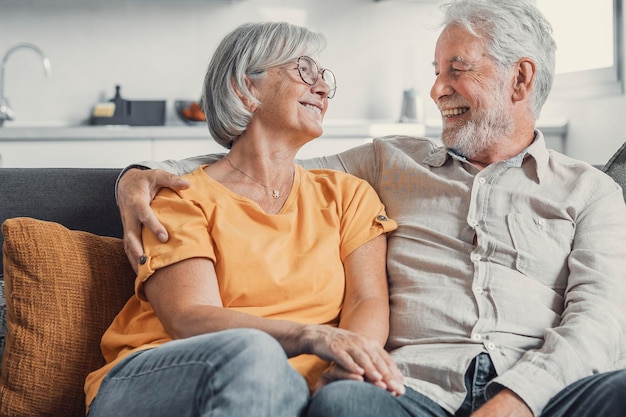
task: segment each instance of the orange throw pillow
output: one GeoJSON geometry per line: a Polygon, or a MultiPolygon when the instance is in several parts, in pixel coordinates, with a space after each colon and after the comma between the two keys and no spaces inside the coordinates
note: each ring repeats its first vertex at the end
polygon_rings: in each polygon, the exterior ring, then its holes
{"type": "Polygon", "coordinates": [[[122,240],[116,238],[99,236],[86,232],[70,230],[59,224],[27,218],[11,218],[3,223],[4,244],[3,248],[7,317],[7,333],[5,349],[0,370],[0,416],[85,416],[85,404],[83,386],[86,375],[104,364],[100,349],[101,336],[132,293],[135,275],[124,252],[122,240]]]}

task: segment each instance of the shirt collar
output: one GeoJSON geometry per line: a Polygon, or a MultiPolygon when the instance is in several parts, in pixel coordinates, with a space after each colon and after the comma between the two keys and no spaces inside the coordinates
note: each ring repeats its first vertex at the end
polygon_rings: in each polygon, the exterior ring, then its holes
{"type": "MultiPolygon", "coordinates": [[[[535,129],[535,138],[532,144],[517,155],[504,161],[507,166],[521,168],[527,156],[535,161],[535,174],[539,183],[546,172],[548,164],[549,154],[545,144],[545,140],[541,131],[535,129]]],[[[424,163],[433,167],[442,167],[449,158],[453,158],[462,162],[470,163],[464,156],[459,155],[444,147],[438,147],[431,154],[424,159],[424,163]]]]}

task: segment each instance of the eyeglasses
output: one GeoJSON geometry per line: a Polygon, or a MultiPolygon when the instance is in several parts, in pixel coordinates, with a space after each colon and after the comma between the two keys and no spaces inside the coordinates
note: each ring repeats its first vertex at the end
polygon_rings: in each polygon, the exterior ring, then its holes
{"type": "Polygon", "coordinates": [[[322,80],[330,87],[330,91],[328,95],[328,99],[332,99],[334,96],[337,88],[335,75],[328,69],[322,69],[320,70],[315,62],[312,58],[305,56],[300,56],[297,61],[297,69],[302,80],[302,81],[308,85],[315,85],[319,79],[319,75],[321,72],[322,80]]]}

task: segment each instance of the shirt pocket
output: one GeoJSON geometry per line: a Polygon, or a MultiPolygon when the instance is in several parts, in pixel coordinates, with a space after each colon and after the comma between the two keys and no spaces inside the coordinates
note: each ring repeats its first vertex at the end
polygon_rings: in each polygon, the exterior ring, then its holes
{"type": "Polygon", "coordinates": [[[553,288],[563,288],[566,284],[566,280],[568,273],[567,260],[571,251],[574,234],[574,223],[565,219],[548,219],[516,213],[512,213],[507,216],[507,222],[515,252],[515,266],[518,271],[527,276],[535,279],[553,288]]]}

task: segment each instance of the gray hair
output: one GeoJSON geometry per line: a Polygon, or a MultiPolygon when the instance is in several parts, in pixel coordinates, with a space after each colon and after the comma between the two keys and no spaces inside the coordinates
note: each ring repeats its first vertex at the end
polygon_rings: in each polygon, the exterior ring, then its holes
{"type": "Polygon", "coordinates": [[[554,78],[556,44],[552,36],[552,27],[543,15],[530,0],[455,0],[443,6],[445,13],[443,26],[458,25],[464,28],[476,36],[486,38],[488,52],[502,70],[508,69],[522,58],[528,58],[534,61],[536,68],[536,76],[530,99],[531,109],[537,119],[551,89],[554,78]]]}
{"type": "Polygon", "coordinates": [[[209,130],[215,140],[223,146],[230,149],[234,141],[245,132],[253,114],[246,108],[241,98],[237,95],[237,91],[246,99],[258,105],[260,104],[247,87],[245,77],[256,79],[264,77],[268,68],[284,64],[303,55],[316,56],[326,47],[326,39],[323,34],[313,32],[303,27],[283,22],[245,23],[232,31],[221,41],[210,62],[205,76],[202,100],[209,130]]]}

